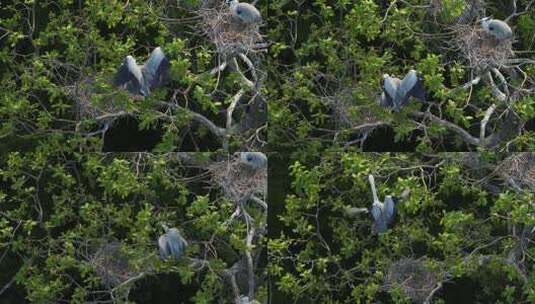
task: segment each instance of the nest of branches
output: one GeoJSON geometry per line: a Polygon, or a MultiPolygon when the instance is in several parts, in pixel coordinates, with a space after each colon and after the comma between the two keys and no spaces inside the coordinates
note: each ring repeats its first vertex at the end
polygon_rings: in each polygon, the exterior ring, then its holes
{"type": "Polygon", "coordinates": [[[530,152],[526,152],[522,153],[514,153],[499,164],[496,170],[500,175],[514,187],[520,190],[524,189],[525,190],[535,191],[535,154],[530,152]]]}
{"type": "Polygon", "coordinates": [[[507,64],[508,60],[514,56],[511,39],[501,41],[484,31],[484,30],[479,24],[471,25],[458,24],[455,28],[457,35],[454,42],[460,50],[463,55],[469,63],[470,67],[474,68],[477,70],[484,71],[490,68],[499,68],[507,64]]]}
{"type": "Polygon", "coordinates": [[[223,0],[219,1],[205,0],[199,11],[202,20],[201,24],[204,32],[215,45],[218,53],[222,54],[225,57],[231,57],[238,53],[248,53],[257,49],[257,45],[263,41],[262,37],[259,32],[259,24],[245,24],[234,18],[233,17],[228,4],[223,0]]]}
{"type": "Polygon", "coordinates": [[[350,90],[346,90],[338,93],[334,96],[323,97],[323,102],[332,108],[333,119],[336,125],[336,129],[352,128],[360,126],[364,124],[376,123],[379,119],[374,114],[370,107],[357,107],[352,101],[354,99],[350,90]]]}
{"type": "Polygon", "coordinates": [[[404,258],[392,264],[388,270],[385,282],[385,289],[390,289],[399,287],[409,298],[418,303],[423,303],[436,287],[440,281],[435,272],[429,269],[421,259],[404,258]]]}
{"type": "Polygon", "coordinates": [[[133,270],[129,263],[128,258],[121,248],[121,243],[117,241],[112,241],[101,245],[91,257],[89,261],[104,284],[108,287],[113,287],[117,286],[131,278],[140,274],[133,270]]]}
{"type": "Polygon", "coordinates": [[[103,115],[113,113],[118,113],[125,110],[124,105],[119,105],[114,102],[114,98],[110,97],[109,101],[102,104],[95,104],[92,100],[92,96],[94,96],[96,83],[94,78],[90,77],[86,77],[75,83],[71,86],[67,87],[67,93],[74,101],[75,110],[78,121],[85,119],[95,119],[103,115]]]}
{"type": "Polygon", "coordinates": [[[223,189],[226,196],[231,200],[235,202],[247,201],[253,194],[264,194],[267,187],[267,169],[265,168],[257,170],[253,170],[247,165],[240,161],[239,158],[235,158],[227,162],[219,162],[210,166],[209,170],[210,170],[213,182],[223,189]]]}

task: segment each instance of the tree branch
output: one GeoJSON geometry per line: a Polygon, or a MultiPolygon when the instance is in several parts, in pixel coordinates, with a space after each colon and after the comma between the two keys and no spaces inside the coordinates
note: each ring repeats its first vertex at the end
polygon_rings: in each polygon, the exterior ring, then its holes
{"type": "Polygon", "coordinates": [[[480,142],[484,140],[486,131],[486,125],[487,125],[491,115],[492,115],[496,108],[496,106],[497,105],[493,104],[486,110],[484,117],[481,122],[480,133],[480,142]]]}
{"type": "Polygon", "coordinates": [[[464,141],[472,145],[480,145],[480,140],[474,137],[468,132],[459,126],[455,124],[448,121],[442,119],[434,115],[429,112],[424,113],[422,112],[411,112],[410,115],[417,118],[424,119],[426,118],[452,131],[462,137],[464,141]]]}

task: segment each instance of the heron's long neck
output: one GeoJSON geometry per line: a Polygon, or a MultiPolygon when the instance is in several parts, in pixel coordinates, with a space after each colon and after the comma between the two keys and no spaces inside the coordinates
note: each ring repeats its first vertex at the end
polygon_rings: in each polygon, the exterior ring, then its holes
{"type": "Polygon", "coordinates": [[[373,175],[370,174],[369,177],[369,181],[371,188],[374,202],[378,202],[379,200],[378,198],[373,175]]]}

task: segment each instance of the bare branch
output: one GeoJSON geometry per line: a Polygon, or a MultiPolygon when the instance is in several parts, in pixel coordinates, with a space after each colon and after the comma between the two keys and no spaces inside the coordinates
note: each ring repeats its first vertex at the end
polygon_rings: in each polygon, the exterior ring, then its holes
{"type": "Polygon", "coordinates": [[[492,93],[498,100],[503,102],[504,101],[508,98],[507,97],[496,85],[492,76],[490,72],[487,72],[486,75],[488,79],[488,82],[492,90],[492,93]]]}
{"type": "Polygon", "coordinates": [[[461,136],[464,141],[472,145],[480,145],[480,140],[474,137],[468,132],[461,127],[455,124],[448,121],[442,119],[436,116],[429,112],[424,113],[422,112],[411,112],[410,115],[417,118],[424,119],[426,118],[456,133],[461,136]]]}
{"type": "Polygon", "coordinates": [[[495,110],[497,105],[493,104],[486,110],[484,117],[481,122],[480,133],[480,139],[478,140],[482,141],[484,140],[486,131],[486,126],[491,116],[495,110]]]}
{"type": "Polygon", "coordinates": [[[442,282],[439,282],[436,287],[432,290],[423,303],[426,304],[430,304],[433,297],[436,292],[442,288],[442,282]]]}

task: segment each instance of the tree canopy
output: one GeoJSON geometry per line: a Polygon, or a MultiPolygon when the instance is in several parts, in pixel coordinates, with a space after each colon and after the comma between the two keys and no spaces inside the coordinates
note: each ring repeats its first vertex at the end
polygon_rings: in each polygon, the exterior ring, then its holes
{"type": "Polygon", "coordinates": [[[418,154],[384,153],[330,153],[316,159],[314,163],[304,164],[299,159],[291,163],[289,175],[290,188],[284,201],[284,208],[270,227],[270,233],[278,236],[270,239],[268,246],[270,255],[269,272],[274,278],[279,298],[302,303],[470,303],[532,303],[535,299],[535,263],[532,237],[535,231],[534,179],[518,179],[521,170],[529,168],[532,175],[535,170],[535,159],[531,153],[506,156],[492,153],[447,153],[430,156],[418,154]],[[368,173],[375,176],[380,201],[387,195],[398,197],[395,220],[385,234],[372,234],[372,219],[369,213],[355,210],[371,208],[372,196],[368,182],[368,173]]]}

